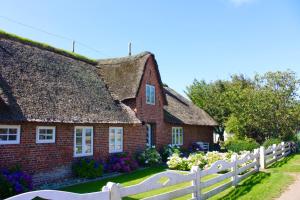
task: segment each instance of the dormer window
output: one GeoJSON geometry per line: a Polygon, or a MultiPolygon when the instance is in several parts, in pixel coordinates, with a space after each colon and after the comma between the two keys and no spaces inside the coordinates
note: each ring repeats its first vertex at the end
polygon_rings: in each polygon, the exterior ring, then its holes
{"type": "Polygon", "coordinates": [[[151,105],[155,105],[155,86],[147,84],[146,85],[146,103],[151,105]]]}

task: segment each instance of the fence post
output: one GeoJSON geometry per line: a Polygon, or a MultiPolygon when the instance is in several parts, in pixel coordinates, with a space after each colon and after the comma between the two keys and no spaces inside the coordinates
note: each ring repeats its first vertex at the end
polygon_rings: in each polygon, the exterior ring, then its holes
{"type": "Polygon", "coordinates": [[[281,147],[282,152],[282,156],[284,156],[285,152],[285,142],[281,142],[282,148],[281,147]]]}
{"type": "Polygon", "coordinates": [[[195,173],[195,180],[192,181],[192,185],[196,187],[196,191],[192,194],[192,198],[199,200],[203,199],[201,197],[201,191],[200,184],[201,180],[199,179],[201,179],[200,174],[200,170],[199,166],[192,166],[191,171],[193,173],[195,173]]]}
{"type": "Polygon", "coordinates": [[[235,187],[237,184],[237,178],[238,174],[236,173],[238,173],[237,168],[238,170],[237,159],[238,161],[237,154],[233,154],[231,158],[231,163],[232,161],[233,165],[232,169],[233,175],[231,179],[232,179],[232,185],[235,187]]]}
{"type": "Polygon", "coordinates": [[[259,149],[254,149],[254,153],[256,165],[255,166],[255,171],[259,171],[259,149]]]}
{"type": "Polygon", "coordinates": [[[277,155],[276,150],[277,145],[275,144],[272,145],[273,151],[273,160],[274,158],[277,162],[277,156],[276,153],[277,155]]]}
{"type": "Polygon", "coordinates": [[[260,154],[259,155],[260,165],[261,169],[265,169],[266,165],[265,154],[265,147],[264,146],[260,146],[260,150],[259,148],[260,154]]]}
{"type": "Polygon", "coordinates": [[[110,195],[109,200],[121,200],[122,198],[121,199],[120,189],[120,185],[112,182],[108,182],[102,189],[102,191],[109,191],[110,195]]]}

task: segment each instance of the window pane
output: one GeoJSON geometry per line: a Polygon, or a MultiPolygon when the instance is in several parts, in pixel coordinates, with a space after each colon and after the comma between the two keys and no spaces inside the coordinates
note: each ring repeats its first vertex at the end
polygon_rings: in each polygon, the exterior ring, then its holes
{"type": "Polygon", "coordinates": [[[91,136],[86,136],[86,144],[91,144],[91,136]]]}
{"type": "Polygon", "coordinates": [[[115,146],[116,145],[112,144],[110,146],[110,151],[114,151],[115,150],[115,146]]]}
{"type": "Polygon", "coordinates": [[[46,134],[46,129],[39,129],[39,134],[46,134]]]}
{"type": "Polygon", "coordinates": [[[153,103],[155,102],[155,88],[153,87],[151,87],[151,92],[150,97],[151,95],[151,101],[150,99],[151,103],[153,103]]]}
{"type": "Polygon", "coordinates": [[[52,135],[53,133],[53,129],[47,129],[46,132],[48,135],[52,135]]]}
{"type": "Polygon", "coordinates": [[[88,128],[86,130],[86,136],[91,136],[92,132],[92,129],[88,128]]]}
{"type": "Polygon", "coordinates": [[[172,137],[172,144],[175,144],[175,134],[173,132],[172,137]]]}
{"type": "Polygon", "coordinates": [[[39,140],[45,140],[46,139],[46,135],[41,135],[40,133],[39,138],[39,140]]]}
{"type": "Polygon", "coordinates": [[[9,134],[17,134],[17,129],[13,128],[11,129],[9,129],[9,134]]]}
{"type": "Polygon", "coordinates": [[[85,153],[91,153],[91,145],[87,145],[86,148],[85,153]]]}
{"type": "Polygon", "coordinates": [[[81,154],[82,152],[82,146],[76,146],[76,154],[81,154]]]}
{"type": "Polygon", "coordinates": [[[9,136],[8,140],[13,141],[17,140],[17,135],[9,135],[9,136]]]}
{"type": "Polygon", "coordinates": [[[9,129],[1,128],[0,129],[0,134],[7,134],[8,130],[9,129]]]}
{"type": "Polygon", "coordinates": [[[51,135],[47,135],[46,138],[48,140],[52,140],[53,138],[53,136],[51,135]]]}
{"type": "Polygon", "coordinates": [[[110,142],[113,143],[114,143],[115,139],[115,134],[110,134],[110,142]]]}
{"type": "Polygon", "coordinates": [[[183,142],[183,136],[181,132],[180,135],[180,139],[179,144],[182,144],[183,142]]]}
{"type": "Polygon", "coordinates": [[[150,102],[150,88],[147,84],[146,89],[146,102],[150,102]]]}
{"type": "Polygon", "coordinates": [[[116,147],[116,151],[120,151],[122,148],[121,149],[122,146],[121,145],[117,145],[116,147]]]}
{"type": "Polygon", "coordinates": [[[0,141],[7,141],[8,137],[8,135],[0,135],[0,141]]]}
{"type": "Polygon", "coordinates": [[[79,128],[77,129],[76,130],[76,135],[82,135],[82,133],[83,129],[79,128]]]}
{"type": "Polygon", "coordinates": [[[76,137],[76,145],[78,145],[82,146],[82,137],[76,137]]]}
{"type": "Polygon", "coordinates": [[[114,128],[110,128],[110,133],[113,134],[115,133],[115,129],[114,128]]]}
{"type": "Polygon", "coordinates": [[[121,141],[122,136],[123,135],[119,133],[117,134],[116,135],[116,141],[121,141]]]}

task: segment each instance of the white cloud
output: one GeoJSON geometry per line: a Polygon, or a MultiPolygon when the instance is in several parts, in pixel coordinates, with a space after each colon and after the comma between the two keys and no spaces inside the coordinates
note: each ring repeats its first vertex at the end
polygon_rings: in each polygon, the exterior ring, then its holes
{"type": "Polygon", "coordinates": [[[240,6],[251,3],[252,2],[256,0],[229,0],[230,2],[236,6],[240,6]]]}

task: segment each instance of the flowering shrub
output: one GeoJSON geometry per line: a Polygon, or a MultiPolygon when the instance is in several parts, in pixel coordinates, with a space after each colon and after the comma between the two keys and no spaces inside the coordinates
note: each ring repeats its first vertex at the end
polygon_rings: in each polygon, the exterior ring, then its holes
{"type": "Polygon", "coordinates": [[[76,177],[85,178],[94,178],[102,176],[103,172],[103,164],[100,162],[95,161],[94,159],[90,159],[84,158],[85,159],[80,159],[73,163],[72,169],[73,173],[76,177]]]}
{"type": "Polygon", "coordinates": [[[162,161],[162,159],[159,153],[155,148],[155,146],[151,147],[149,147],[145,150],[142,152],[137,154],[137,159],[141,165],[146,166],[153,166],[161,163],[162,161]]]}
{"type": "Polygon", "coordinates": [[[0,199],[3,199],[14,195],[32,190],[32,180],[31,176],[26,173],[25,173],[18,169],[14,170],[13,170],[4,169],[0,170],[0,199]]]}
{"type": "Polygon", "coordinates": [[[175,153],[180,154],[180,151],[181,153],[180,147],[179,147],[175,145],[169,145],[171,144],[164,146],[161,151],[161,155],[162,159],[163,162],[167,162],[168,158],[169,157],[173,155],[175,153]]]}
{"type": "Polygon", "coordinates": [[[190,154],[190,155],[187,160],[188,160],[188,168],[189,170],[193,167],[191,166],[199,166],[202,170],[207,163],[207,159],[206,156],[202,153],[196,153],[194,154],[190,154]]]}
{"type": "Polygon", "coordinates": [[[206,155],[206,157],[208,165],[210,165],[219,160],[227,160],[226,157],[226,153],[221,153],[214,151],[210,152],[209,151],[206,155]]]}
{"type": "Polygon", "coordinates": [[[215,162],[219,160],[225,160],[230,161],[233,152],[224,153],[220,153],[215,151],[213,152],[208,152],[206,155],[202,153],[197,153],[191,154],[187,157],[189,158],[181,157],[178,153],[174,153],[169,159],[167,163],[167,164],[170,169],[183,170],[189,170],[194,166],[198,166],[202,169],[204,168],[208,168],[215,162]]]}
{"type": "Polygon", "coordinates": [[[111,155],[105,167],[105,170],[109,172],[130,172],[138,168],[138,164],[137,163],[129,154],[125,153],[118,153],[120,154],[115,154],[111,155]]]}
{"type": "Polygon", "coordinates": [[[174,153],[170,158],[169,156],[169,160],[167,162],[168,167],[171,169],[181,170],[185,170],[185,171],[189,170],[189,164],[187,158],[183,157],[179,157],[181,156],[177,153],[174,153]]]}

